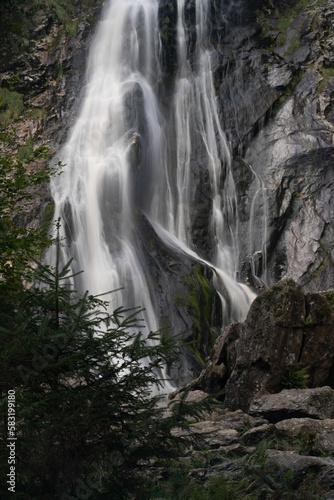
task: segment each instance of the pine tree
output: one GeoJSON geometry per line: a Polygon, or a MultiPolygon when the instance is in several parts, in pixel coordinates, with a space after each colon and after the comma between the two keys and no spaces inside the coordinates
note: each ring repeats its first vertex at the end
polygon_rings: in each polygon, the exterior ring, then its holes
{"type": "MultiPolygon", "coordinates": [[[[0,378],[4,397],[9,389],[16,389],[17,425],[18,489],[28,495],[21,498],[59,498],[64,492],[80,499],[81,489],[89,491],[89,495],[109,489],[117,490],[117,498],[126,498],[130,491],[135,491],[139,486],[140,469],[153,458],[175,456],[180,443],[172,434],[172,428],[187,426],[188,415],[197,415],[199,408],[182,404],[175,405],[168,416],[163,416],[164,410],[157,405],[158,396],[152,397],[152,387],[164,384],[158,375],[163,365],[170,363],[177,353],[177,345],[174,340],[152,332],[145,338],[142,334],[141,309],[129,310],[122,308],[109,312],[108,303],[87,293],[81,296],[70,286],[70,261],[62,269],[49,267],[36,262],[34,272],[37,284],[25,290],[16,301],[16,308],[10,328],[0,327],[1,348],[0,359],[2,370],[0,378]]],[[[4,431],[2,439],[7,439],[4,431]]]]}
{"type": "MultiPolygon", "coordinates": [[[[157,404],[159,396],[152,397],[152,387],[162,387],[161,368],[172,361],[178,353],[177,341],[156,331],[142,336],[144,327],[140,308],[129,310],[121,308],[111,311],[109,304],[100,297],[77,293],[71,285],[71,261],[60,269],[59,248],[59,236],[55,243],[57,256],[55,269],[41,263],[36,258],[50,241],[44,228],[29,230],[17,223],[17,216],[25,214],[25,201],[31,197],[33,188],[44,183],[50,173],[29,174],[22,163],[4,154],[0,158],[0,291],[0,410],[1,416],[0,443],[0,485],[5,485],[8,472],[7,423],[8,391],[16,391],[16,464],[17,480],[15,498],[21,499],[86,498],[144,498],[143,487],[145,480],[142,470],[153,460],[165,460],[176,455],[188,438],[177,439],[173,433],[175,427],[188,428],[189,416],[197,418],[205,403],[198,405],[186,404],[183,399],[167,411],[157,404]]],[[[13,496],[7,490],[8,498],[13,496]]]]}

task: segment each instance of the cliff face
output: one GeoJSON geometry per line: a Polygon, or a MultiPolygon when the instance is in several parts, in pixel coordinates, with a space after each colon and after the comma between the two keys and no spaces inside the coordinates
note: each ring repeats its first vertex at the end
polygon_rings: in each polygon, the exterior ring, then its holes
{"type": "MultiPolygon", "coordinates": [[[[334,1],[243,0],[211,0],[212,27],[209,40],[213,48],[214,76],[221,121],[233,153],[232,168],[237,190],[239,223],[240,279],[256,287],[259,278],[270,284],[284,277],[291,277],[308,291],[333,287],[334,265],[333,189],[334,67],[332,31],[334,20],[334,1]]],[[[0,9],[3,37],[3,48],[0,60],[0,127],[14,126],[16,146],[48,144],[54,154],[75,119],[84,81],[84,73],[87,51],[102,4],[101,0],[83,2],[55,0],[46,2],[0,2],[0,9]]],[[[196,341],[196,351],[180,370],[182,382],[190,378],[187,366],[196,372],[198,366],[193,359],[207,355],[213,327],[218,327],[222,316],[217,295],[212,285],[212,270],[166,250],[143,216],[138,217],[138,233],[142,240],[143,255],[156,286],[156,301],[162,325],[189,332],[189,338],[196,341]]],[[[200,255],[207,260],[211,257],[213,236],[206,221],[211,210],[210,181],[204,170],[201,151],[198,147],[196,153],[191,159],[191,168],[197,174],[191,218],[194,242],[200,255]]],[[[159,94],[167,116],[176,76],[176,0],[160,0],[160,24],[164,75],[159,94]]],[[[189,47],[190,61],[195,45],[195,0],[188,0],[186,6],[186,23],[191,42],[189,47]]],[[[47,189],[37,204],[48,198],[47,189]]],[[[222,175],[222,193],[225,179],[222,175]]]]}
{"type": "Polygon", "coordinates": [[[14,129],[16,145],[20,146],[30,139],[36,144],[48,144],[54,152],[57,145],[63,140],[75,113],[75,100],[82,86],[88,47],[101,9],[102,2],[86,0],[82,2],[71,0],[67,2],[60,0],[44,2],[20,2],[13,0],[9,2],[0,2],[0,12],[2,39],[2,50],[0,60],[0,100],[1,106],[0,127],[11,125],[14,129]]]}
{"type": "MultiPolygon", "coordinates": [[[[215,80],[222,123],[233,152],[233,170],[238,196],[240,271],[241,278],[255,287],[254,274],[270,284],[289,276],[311,292],[333,286],[333,224],[332,220],[333,148],[333,115],[334,65],[332,53],[332,35],[334,3],[329,0],[309,1],[260,0],[255,3],[247,0],[229,2],[211,1],[212,28],[210,40],[215,49],[214,64],[215,80]]],[[[202,254],[210,259],[210,241],[212,237],[203,221],[211,208],[204,203],[210,192],[209,179],[201,176],[195,193],[192,217],[196,245],[202,254]]],[[[166,1],[161,3],[162,16],[163,50],[166,71],[173,77],[175,73],[175,16],[176,2],[166,1]]],[[[194,24],[195,2],[188,0],[186,11],[186,20],[191,40],[196,38],[194,24]]],[[[171,95],[167,88],[165,92],[167,102],[171,95]]],[[[202,161],[199,154],[196,160],[200,165],[202,161]]],[[[190,44],[190,54],[194,46],[190,44]]]]}
{"type": "MultiPolygon", "coordinates": [[[[288,275],[308,290],[325,289],[333,285],[333,169],[333,113],[334,63],[332,54],[334,13],[333,1],[301,2],[263,1],[251,23],[231,28],[219,46],[220,58],[216,74],[223,123],[234,152],[234,172],[238,188],[239,204],[241,253],[245,271],[248,259],[255,251],[261,275],[261,268],[266,261],[268,269],[266,277],[270,284],[288,275]]],[[[250,2],[243,2],[243,10],[252,11],[250,2]]]]}

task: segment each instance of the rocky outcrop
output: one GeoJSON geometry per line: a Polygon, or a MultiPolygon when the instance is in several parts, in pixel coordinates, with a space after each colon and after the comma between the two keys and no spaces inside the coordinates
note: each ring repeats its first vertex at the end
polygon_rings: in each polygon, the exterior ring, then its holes
{"type": "Polygon", "coordinates": [[[176,363],[169,367],[169,376],[179,385],[185,384],[197,375],[201,365],[202,360],[208,356],[215,337],[215,332],[219,331],[222,314],[220,299],[212,283],[213,273],[211,268],[188,255],[182,249],[166,239],[162,242],[163,234],[159,235],[143,213],[138,213],[137,220],[137,239],[142,257],[142,262],[146,263],[146,273],[150,278],[149,283],[159,283],[158,287],[152,287],[151,293],[154,300],[155,308],[159,314],[163,335],[177,335],[183,345],[179,358],[176,363]]]}
{"type": "MultiPolygon", "coordinates": [[[[24,0],[19,2],[0,2],[0,24],[2,40],[2,47],[0,59],[0,128],[10,140],[9,144],[5,141],[1,143],[1,149],[15,155],[17,152],[23,162],[31,153],[32,149],[40,146],[47,147],[48,155],[29,164],[29,169],[42,170],[50,164],[51,157],[55,155],[60,143],[64,140],[76,114],[80,96],[89,44],[101,9],[102,0],[78,2],[74,0],[64,2],[29,2],[24,0]]],[[[15,222],[28,228],[52,222],[53,205],[47,184],[44,189],[35,190],[34,195],[26,208],[26,215],[15,222]]],[[[56,156],[53,163],[59,162],[56,156]]]]}
{"type": "MultiPolygon", "coordinates": [[[[301,498],[301,495],[313,495],[312,498],[330,498],[334,489],[333,390],[325,387],[320,389],[282,391],[281,395],[273,395],[263,400],[270,422],[263,414],[259,415],[245,413],[241,410],[232,411],[219,405],[215,404],[204,412],[198,422],[192,424],[189,430],[196,438],[192,446],[177,464],[179,478],[184,474],[183,484],[187,485],[186,492],[192,488],[200,488],[202,492],[214,491],[218,498],[226,498],[234,493],[237,498],[244,498],[251,493],[257,498],[301,498]],[[304,418],[290,418],[289,414],[294,398],[298,407],[303,407],[304,418]],[[280,397],[279,403],[281,411],[277,412],[277,401],[274,397],[280,397]],[[219,489],[223,484],[225,488],[221,494],[219,489]]],[[[162,485],[172,480],[170,472],[153,466],[153,474],[157,474],[162,485]]],[[[198,390],[189,393],[185,401],[200,401],[208,395],[198,390]]],[[[187,435],[186,431],[174,430],[174,436],[187,435]]]]}
{"type": "MultiPolygon", "coordinates": [[[[36,5],[31,2],[14,2],[9,5],[1,3],[0,8],[2,27],[2,51],[0,59],[0,87],[10,93],[19,94],[23,107],[15,118],[16,144],[21,145],[31,138],[35,144],[49,145],[52,151],[65,136],[75,112],[74,105],[80,91],[86,62],[87,50],[102,4],[101,0],[78,2],[71,0],[64,7],[56,2],[40,3],[36,5]]],[[[2,108],[2,112],[13,106],[13,98],[4,101],[2,108]]],[[[4,125],[2,114],[0,114],[0,126],[4,125]]]]}
{"type": "Polygon", "coordinates": [[[327,385],[334,386],[334,337],[333,333],[334,317],[333,291],[314,293],[305,293],[291,280],[286,280],[259,294],[253,303],[245,322],[231,325],[218,337],[206,367],[193,385],[209,392],[218,392],[224,388],[224,401],[230,408],[248,410],[255,398],[265,393],[276,393],[287,387],[319,387],[327,385]]]}
{"type": "Polygon", "coordinates": [[[253,400],[248,411],[251,415],[264,417],[271,422],[279,421],[283,418],[303,417],[308,416],[317,419],[330,419],[334,418],[334,390],[329,387],[322,387],[311,389],[294,389],[284,390],[276,394],[265,394],[253,400]]]}

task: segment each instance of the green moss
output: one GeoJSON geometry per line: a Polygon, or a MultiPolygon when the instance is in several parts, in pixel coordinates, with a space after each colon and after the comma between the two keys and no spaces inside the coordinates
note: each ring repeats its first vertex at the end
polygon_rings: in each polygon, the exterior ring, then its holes
{"type": "Polygon", "coordinates": [[[68,34],[73,37],[77,35],[78,31],[78,19],[73,19],[75,20],[71,20],[65,23],[65,28],[68,34]]]}
{"type": "Polygon", "coordinates": [[[334,309],[334,290],[329,290],[326,292],[326,296],[328,301],[331,308],[332,309],[334,309]]]}
{"type": "Polygon", "coordinates": [[[42,119],[46,118],[47,114],[45,110],[41,108],[32,108],[28,110],[27,111],[26,116],[34,120],[42,119]]]}
{"type": "Polygon", "coordinates": [[[269,22],[266,15],[263,11],[258,11],[256,16],[256,20],[261,26],[262,33],[264,36],[268,35],[269,31],[269,22]]]}
{"type": "MultiPolygon", "coordinates": [[[[64,26],[67,33],[71,36],[75,36],[78,31],[78,20],[73,18],[75,11],[75,5],[74,0],[34,0],[34,5],[38,7],[45,5],[51,10],[58,21],[64,26]]],[[[91,1],[87,4],[90,5],[91,1]]]]}
{"type": "MultiPolygon", "coordinates": [[[[275,12],[278,16],[278,22],[277,26],[279,33],[276,42],[276,46],[282,46],[286,44],[287,36],[287,32],[292,23],[295,18],[308,8],[313,8],[317,5],[322,6],[325,2],[325,0],[311,1],[313,0],[300,0],[293,5],[288,5],[284,10],[280,12],[276,9],[275,12]]],[[[299,48],[300,42],[300,32],[302,23],[302,19],[297,29],[297,34],[292,43],[288,49],[287,56],[291,55],[299,48]]],[[[258,18],[264,16],[263,12],[259,11],[258,18]]]]}
{"type": "Polygon", "coordinates": [[[173,300],[176,306],[179,307],[186,307],[188,304],[188,302],[184,296],[179,295],[175,295],[173,298],[173,300]]]}
{"type": "Polygon", "coordinates": [[[0,127],[6,127],[12,122],[18,119],[22,113],[24,109],[24,105],[22,96],[19,92],[11,91],[5,87],[0,90],[0,127]]]}
{"type": "Polygon", "coordinates": [[[298,36],[296,36],[292,41],[288,50],[286,53],[286,56],[289,56],[293,54],[297,51],[300,46],[300,37],[298,36]]]}
{"type": "Polygon", "coordinates": [[[334,67],[327,68],[323,67],[320,70],[320,71],[322,78],[318,85],[317,90],[320,93],[324,91],[327,86],[328,83],[331,78],[334,78],[334,67]]]}
{"type": "Polygon", "coordinates": [[[62,79],[64,74],[63,65],[60,63],[58,68],[57,79],[60,80],[62,79]]]}
{"type": "Polygon", "coordinates": [[[308,315],[304,320],[304,324],[305,326],[309,326],[312,325],[312,319],[310,315],[308,315]]]}
{"type": "Polygon", "coordinates": [[[282,107],[286,101],[290,98],[294,90],[297,85],[301,80],[305,74],[306,73],[306,69],[299,69],[293,76],[293,77],[287,86],[284,92],[279,99],[276,100],[272,106],[271,110],[271,114],[273,118],[274,117],[282,107]]]}
{"type": "Polygon", "coordinates": [[[328,264],[328,260],[329,259],[325,258],[324,259],[320,264],[312,273],[312,279],[315,279],[318,275],[322,273],[326,270],[328,264]]]}
{"type": "Polygon", "coordinates": [[[26,159],[30,158],[33,152],[34,148],[32,139],[28,139],[24,145],[19,148],[18,153],[18,158],[19,160],[24,162],[26,159]]]}

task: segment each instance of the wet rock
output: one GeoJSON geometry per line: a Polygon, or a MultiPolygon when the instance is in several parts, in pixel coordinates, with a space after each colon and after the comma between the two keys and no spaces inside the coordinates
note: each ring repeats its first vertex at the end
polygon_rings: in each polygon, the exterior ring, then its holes
{"type": "Polygon", "coordinates": [[[203,264],[192,258],[179,247],[173,246],[167,240],[163,241],[163,233],[159,234],[142,213],[138,212],[136,227],[138,246],[142,256],[142,261],[146,263],[146,271],[150,278],[149,283],[158,283],[154,297],[157,314],[160,318],[160,323],[165,335],[182,335],[184,341],[192,344],[189,349],[183,348],[177,363],[170,367],[169,374],[177,386],[183,386],[199,374],[202,361],[209,355],[209,347],[212,336],[212,329],[215,325],[218,329],[221,319],[221,306],[219,298],[211,282],[213,273],[209,266],[203,264]]]}
{"type": "Polygon", "coordinates": [[[209,358],[204,368],[201,372],[198,378],[191,383],[191,388],[198,388],[209,393],[219,393],[225,384],[235,365],[236,355],[235,343],[239,336],[240,332],[240,323],[235,323],[225,328],[222,333],[217,339],[214,345],[209,358]]]}
{"type": "MultiPolygon", "coordinates": [[[[328,211],[317,210],[321,204],[333,196],[333,125],[332,121],[333,86],[331,33],[334,15],[332,2],[329,0],[322,5],[312,6],[308,9],[292,8],[291,2],[275,1],[275,9],[267,1],[259,2],[257,11],[253,14],[259,22],[258,29],[252,31],[252,24],[230,29],[219,49],[221,53],[221,67],[216,72],[218,94],[225,131],[234,151],[257,174],[247,183],[241,183],[244,168],[234,170],[238,194],[240,223],[239,227],[240,243],[241,273],[244,278],[249,257],[265,249],[264,262],[258,276],[268,284],[288,276],[311,291],[333,287],[334,266],[333,235],[334,231],[333,218],[328,217],[328,211]],[[259,199],[258,178],[264,182],[266,203],[259,199]],[[283,17],[291,20],[286,30],[282,30],[280,22],[283,17]],[[248,31],[248,39],[239,36],[248,31]]],[[[247,2],[242,2],[246,10],[251,8],[247,2]]]]}

